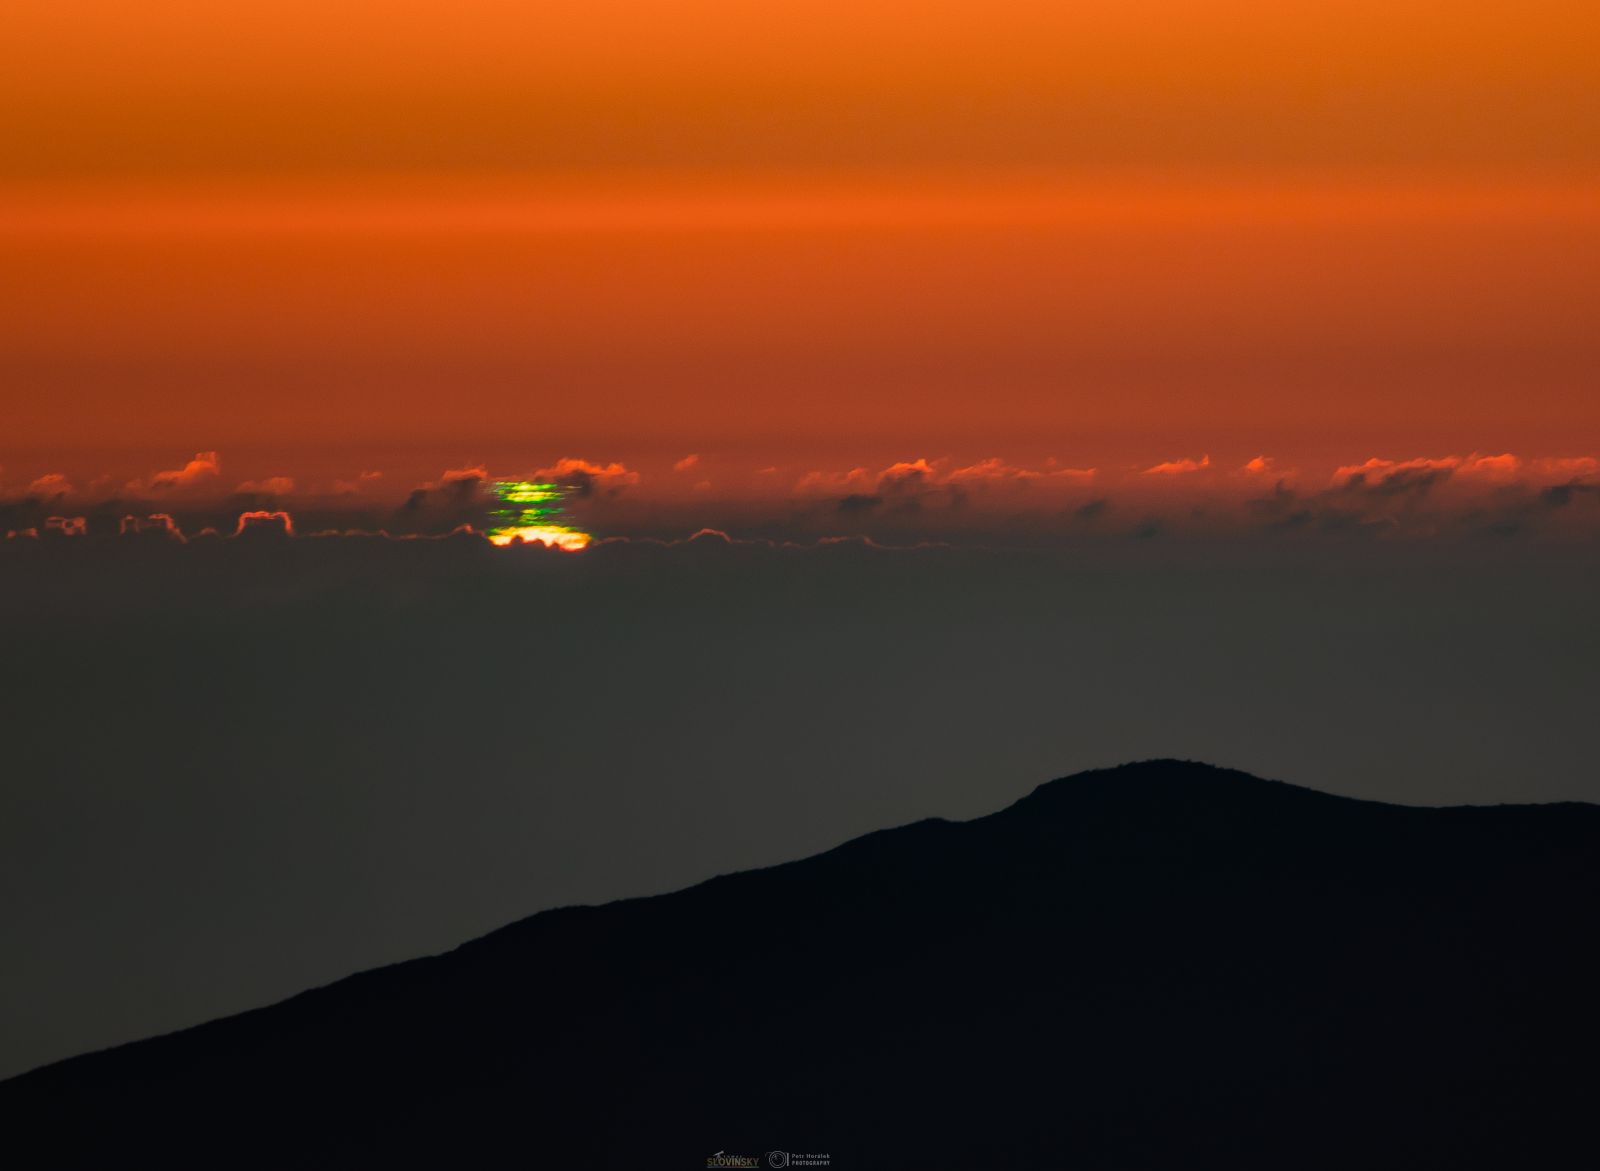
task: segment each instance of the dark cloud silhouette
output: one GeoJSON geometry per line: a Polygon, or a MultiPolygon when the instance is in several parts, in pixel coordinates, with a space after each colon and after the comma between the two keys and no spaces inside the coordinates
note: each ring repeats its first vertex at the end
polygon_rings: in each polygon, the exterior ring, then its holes
{"type": "Polygon", "coordinates": [[[184,535],[170,514],[156,513],[140,516],[131,514],[123,516],[119,522],[118,529],[119,537],[135,536],[148,539],[171,540],[185,540],[184,535]]]}
{"type": "MultiPolygon", "coordinates": [[[[1567,508],[1573,501],[1594,499],[1600,480],[1588,457],[1552,460],[1472,455],[1398,461],[1376,458],[1342,468],[1330,483],[1280,471],[1264,456],[1238,468],[1207,465],[1203,460],[1169,461],[1176,470],[1019,467],[995,458],[968,464],[918,458],[873,469],[806,473],[786,492],[772,482],[742,491],[687,490],[679,477],[653,487],[623,464],[564,458],[534,474],[567,488],[563,521],[594,538],[675,539],[707,527],[738,536],[805,543],[843,534],[869,537],[882,544],[1058,545],[1152,534],[1150,523],[1090,524],[1109,513],[1153,519],[1165,539],[1208,540],[1275,534],[1293,540],[1470,539],[1485,535],[1523,539],[1582,539],[1600,526],[1595,510],[1567,508]]],[[[377,474],[316,491],[300,490],[285,476],[240,484],[250,492],[216,491],[218,458],[205,452],[184,467],[108,497],[74,491],[61,473],[42,476],[0,498],[0,530],[21,539],[43,532],[50,516],[82,516],[91,540],[119,534],[124,516],[169,515],[173,528],[189,536],[208,528],[232,534],[241,512],[288,512],[299,534],[348,532],[430,537],[494,527],[497,506],[488,469],[477,465],[454,468],[408,491],[388,488],[377,474]]]]}
{"type": "Polygon", "coordinates": [[[63,516],[49,516],[45,521],[43,532],[48,535],[56,535],[70,537],[79,537],[87,535],[87,518],[80,516],[67,517],[63,516]]]}
{"type": "Polygon", "coordinates": [[[884,496],[853,493],[842,497],[836,505],[837,511],[843,514],[862,514],[870,512],[880,507],[884,501],[884,496]]]}
{"type": "Polygon", "coordinates": [[[437,482],[422,485],[412,490],[392,516],[384,518],[383,527],[392,527],[401,533],[441,534],[465,526],[481,526],[490,506],[488,491],[489,483],[481,468],[449,470],[437,482]]]}
{"type": "Polygon", "coordinates": [[[1542,490],[1539,497],[1542,503],[1551,508],[1563,508],[1582,498],[1600,500],[1600,482],[1590,481],[1585,482],[1575,480],[1567,483],[1548,487],[1542,490]]]}
{"type": "Polygon", "coordinates": [[[1375,498],[1418,497],[1427,495],[1433,488],[1453,476],[1453,469],[1447,467],[1422,469],[1404,468],[1373,478],[1369,473],[1361,472],[1353,473],[1345,483],[1344,490],[1347,494],[1365,494],[1375,498]]]}
{"type": "Polygon", "coordinates": [[[269,537],[286,538],[293,535],[294,530],[291,515],[284,511],[255,510],[241,513],[237,519],[234,536],[256,539],[269,537]]]}

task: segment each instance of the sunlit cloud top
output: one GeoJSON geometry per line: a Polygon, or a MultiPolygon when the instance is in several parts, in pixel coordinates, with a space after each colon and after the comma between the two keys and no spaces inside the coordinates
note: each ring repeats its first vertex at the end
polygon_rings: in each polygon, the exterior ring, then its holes
{"type": "Polygon", "coordinates": [[[500,547],[539,544],[570,553],[614,540],[679,540],[706,529],[745,539],[807,542],[845,537],[886,543],[1043,544],[1089,540],[1262,537],[1291,541],[1314,536],[1428,540],[1455,537],[1600,539],[1600,459],[1590,455],[1524,456],[1509,452],[1373,457],[1304,467],[1262,454],[1244,461],[1203,456],[1077,466],[1053,459],[1029,466],[996,456],[971,461],[929,456],[845,468],[756,466],[714,456],[699,456],[686,477],[670,454],[648,469],[569,456],[526,463],[543,468],[525,477],[491,475],[480,463],[452,468],[407,490],[403,478],[370,470],[331,477],[261,473],[228,489],[217,453],[207,451],[173,471],[129,478],[126,471],[24,469],[8,480],[0,468],[0,534],[15,540],[133,538],[182,542],[200,536],[259,540],[359,534],[406,538],[466,537],[500,547]]]}

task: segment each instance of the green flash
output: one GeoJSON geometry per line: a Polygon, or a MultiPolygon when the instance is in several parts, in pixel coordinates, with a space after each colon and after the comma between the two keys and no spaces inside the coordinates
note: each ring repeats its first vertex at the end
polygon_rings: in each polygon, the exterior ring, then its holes
{"type": "Polygon", "coordinates": [[[582,549],[590,543],[590,535],[564,519],[563,502],[568,489],[561,484],[525,481],[497,481],[491,486],[497,505],[490,510],[491,524],[487,531],[491,543],[502,545],[535,541],[569,550],[582,549]]]}

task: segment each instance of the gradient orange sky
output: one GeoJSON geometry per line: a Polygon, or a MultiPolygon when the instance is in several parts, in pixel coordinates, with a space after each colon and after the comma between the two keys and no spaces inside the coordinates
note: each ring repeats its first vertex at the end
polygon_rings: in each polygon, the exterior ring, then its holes
{"type": "Polygon", "coordinates": [[[111,452],[263,451],[282,463],[420,448],[445,459],[645,458],[706,450],[844,464],[927,454],[1086,463],[1217,453],[1354,460],[1476,450],[1555,455],[1600,451],[1600,70],[1600,15],[1591,3],[1124,1],[1057,3],[454,2],[24,3],[9,7],[0,71],[0,370],[7,401],[0,464],[75,472],[111,452]]]}

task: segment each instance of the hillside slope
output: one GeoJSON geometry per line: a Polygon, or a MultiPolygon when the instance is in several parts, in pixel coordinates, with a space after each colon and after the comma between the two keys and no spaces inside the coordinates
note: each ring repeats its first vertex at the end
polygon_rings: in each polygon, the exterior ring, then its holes
{"type": "Polygon", "coordinates": [[[1592,1137],[1600,1018],[1600,970],[1590,941],[1600,894],[1600,806],[1564,805],[1422,809],[1348,800],[1196,764],[1159,760],[1052,781],[1004,811],[966,823],[927,821],[869,835],[802,862],[722,877],[671,895],[541,913],[442,955],[365,973],[262,1010],[50,1066],[0,1085],[0,1114],[12,1142],[43,1139],[63,1162],[141,1151],[249,1163],[337,1164],[383,1156],[529,1166],[702,1167],[711,1153],[828,1152],[834,1167],[1514,1166],[1592,1137]]]}

